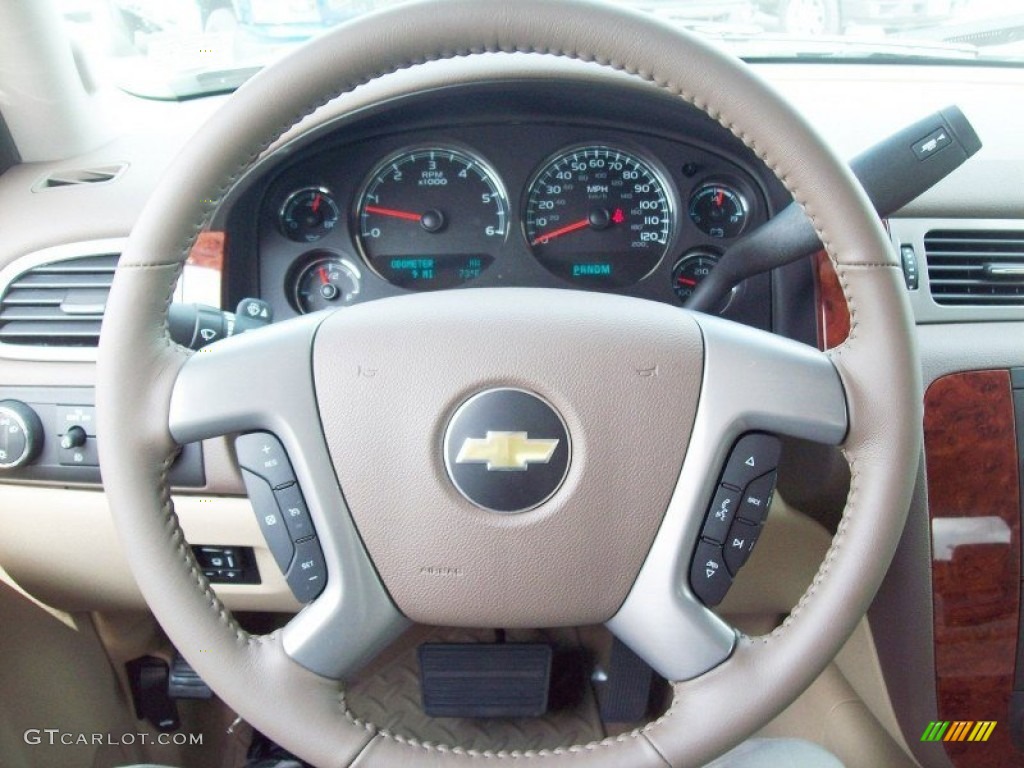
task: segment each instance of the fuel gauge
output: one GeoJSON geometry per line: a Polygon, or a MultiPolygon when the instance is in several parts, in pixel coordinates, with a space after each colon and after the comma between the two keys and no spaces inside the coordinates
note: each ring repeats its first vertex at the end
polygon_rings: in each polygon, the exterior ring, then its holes
{"type": "Polygon", "coordinates": [[[292,282],[293,286],[292,297],[295,309],[304,314],[326,309],[336,308],[353,303],[360,291],[361,283],[361,274],[357,266],[348,260],[329,253],[316,254],[300,268],[292,282]]]}

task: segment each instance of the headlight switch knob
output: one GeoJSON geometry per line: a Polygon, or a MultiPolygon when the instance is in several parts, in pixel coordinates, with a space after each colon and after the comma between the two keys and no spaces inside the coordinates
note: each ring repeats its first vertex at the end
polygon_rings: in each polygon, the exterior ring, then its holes
{"type": "Polygon", "coordinates": [[[43,439],[43,427],[37,414],[31,407],[20,401],[14,400],[2,400],[0,404],[0,470],[8,470],[28,464],[37,457],[42,447],[43,439]]]}

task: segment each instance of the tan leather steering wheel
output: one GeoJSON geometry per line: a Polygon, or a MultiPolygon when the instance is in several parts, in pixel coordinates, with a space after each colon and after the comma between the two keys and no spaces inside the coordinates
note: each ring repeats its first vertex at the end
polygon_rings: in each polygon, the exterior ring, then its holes
{"type": "Polygon", "coordinates": [[[912,325],[897,263],[876,216],[850,173],[806,123],[743,64],[687,34],[642,15],[583,0],[445,0],[401,7],[357,19],[269,67],[240,88],[185,149],[148,201],[120,261],[101,334],[97,395],[104,485],[139,587],[170,638],[212,688],[248,722],[315,765],[444,765],[487,761],[496,755],[416,742],[355,719],[346,706],[343,680],[412,621],[478,626],[541,626],[603,622],[674,684],[674,701],[665,715],[640,730],[597,743],[516,756],[526,763],[642,766],[699,764],[729,749],[783,709],[822,671],[868,609],[902,531],[920,449],[921,403],[912,325]],[[841,278],[853,318],[849,341],[828,354],[714,318],[621,297],[532,289],[463,290],[390,299],[285,322],[221,342],[195,356],[171,342],[166,309],[190,246],[228,189],[281,134],[319,106],[373,79],[426,61],[476,56],[488,52],[518,52],[580,59],[627,73],[700,108],[742,139],[776,173],[814,222],[841,278]],[[842,446],[853,480],[839,531],[814,581],[784,624],[766,637],[737,634],[693,597],[686,576],[718,470],[735,437],[748,430],[765,430],[842,446]],[[308,504],[327,563],[327,589],[278,633],[251,637],[232,619],[197,568],[174,515],[166,474],[178,443],[256,429],[276,433],[287,451],[308,504]],[[500,517],[471,505],[449,483],[440,446],[453,411],[475,393],[498,385],[535,391],[559,411],[572,438],[572,461],[560,490],[534,510],[500,517]],[[466,577],[442,587],[422,567],[455,562],[466,577]],[[392,452],[396,478],[381,484],[376,458],[392,452]],[[369,386],[352,373],[367,361],[382,374],[369,386]],[[415,345],[399,343],[412,322],[422,329],[415,345]],[[635,372],[654,363],[660,376],[639,379],[635,372]]]}

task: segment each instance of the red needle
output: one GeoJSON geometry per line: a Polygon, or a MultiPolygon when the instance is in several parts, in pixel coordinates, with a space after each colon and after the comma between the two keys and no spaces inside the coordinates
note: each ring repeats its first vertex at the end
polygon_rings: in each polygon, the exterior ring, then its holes
{"type": "Polygon", "coordinates": [[[314,196],[311,208],[313,213],[317,214],[322,201],[322,197],[319,193],[314,196]]]}
{"type": "Polygon", "coordinates": [[[325,267],[319,267],[319,274],[323,284],[326,285],[330,283],[329,278],[325,267]]]}
{"type": "Polygon", "coordinates": [[[419,214],[387,208],[375,206],[366,206],[363,210],[367,213],[375,214],[412,221],[420,222],[421,218],[419,214]]]}
{"type": "Polygon", "coordinates": [[[715,201],[715,205],[718,207],[722,207],[724,200],[724,190],[720,189],[716,192],[715,201]]]}
{"type": "Polygon", "coordinates": [[[698,281],[691,279],[685,278],[680,276],[676,279],[679,284],[690,286],[696,286],[698,281]]]}
{"type": "Polygon", "coordinates": [[[590,222],[588,217],[583,219],[550,232],[551,233],[542,234],[535,238],[531,243],[532,247],[540,244],[584,228],[589,226],[590,222]]]}

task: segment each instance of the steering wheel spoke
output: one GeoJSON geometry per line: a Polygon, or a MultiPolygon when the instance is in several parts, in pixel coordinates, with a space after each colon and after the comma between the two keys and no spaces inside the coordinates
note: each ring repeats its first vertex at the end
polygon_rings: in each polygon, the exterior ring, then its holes
{"type": "Polygon", "coordinates": [[[705,363],[701,397],[687,454],[664,520],[630,594],[607,626],[665,678],[678,681],[697,677],[728,659],[735,642],[735,632],[703,603],[691,583],[691,569],[706,572],[719,601],[731,578],[722,555],[722,536],[713,535],[703,521],[716,511],[708,507],[719,503],[719,489],[725,489],[721,520],[731,522],[747,482],[774,470],[774,466],[753,469],[739,481],[721,477],[725,464],[734,465],[729,451],[745,433],[786,435],[834,445],[844,440],[848,425],[845,393],[839,374],[827,356],[810,347],[716,318],[697,316],[704,339],[705,363]],[[718,482],[731,481],[736,492],[718,482]],[[708,562],[694,564],[698,556],[708,562]]]}
{"type": "Polygon", "coordinates": [[[180,443],[235,433],[247,433],[235,443],[252,504],[270,548],[297,598],[309,604],[284,628],[283,643],[286,653],[309,670],[330,678],[348,678],[409,624],[387,595],[359,539],[338,484],[323,435],[311,371],[313,338],[323,319],[323,314],[293,320],[216,343],[189,358],[178,374],[171,399],[169,425],[172,436],[180,443]]]}

